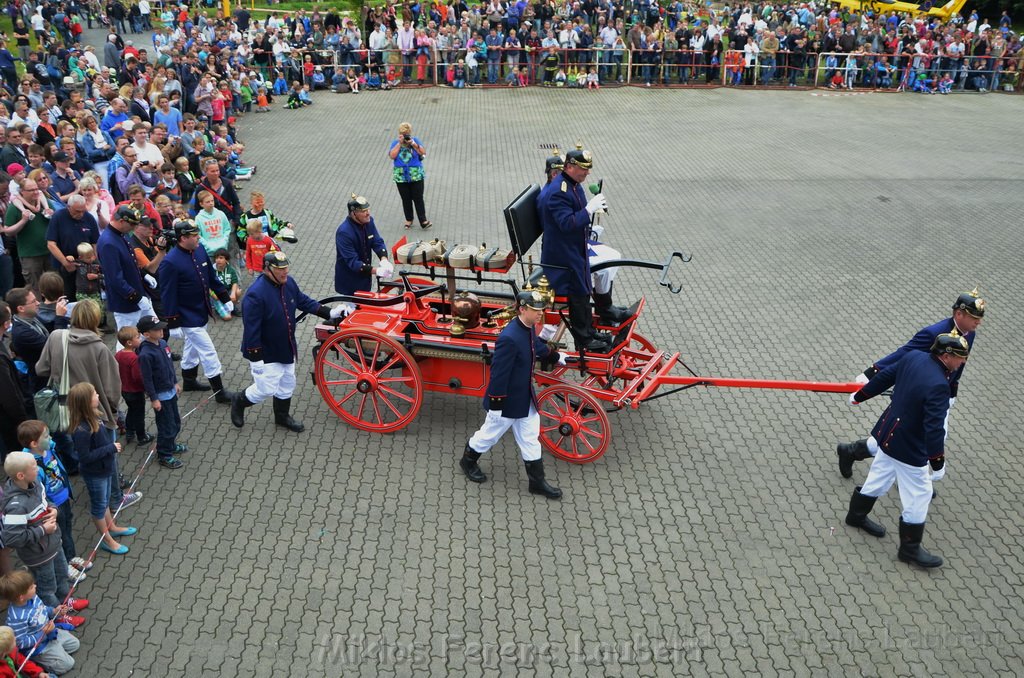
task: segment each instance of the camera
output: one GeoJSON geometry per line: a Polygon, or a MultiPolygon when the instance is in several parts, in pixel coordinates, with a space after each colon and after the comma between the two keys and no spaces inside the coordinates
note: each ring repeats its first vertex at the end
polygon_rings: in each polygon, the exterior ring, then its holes
{"type": "Polygon", "coordinates": [[[148,166],[151,164],[149,160],[142,160],[140,163],[141,166],[148,166]]]}
{"type": "Polygon", "coordinates": [[[409,143],[413,140],[412,139],[411,135],[407,134],[403,134],[403,139],[405,143],[409,143]]]}
{"type": "Polygon", "coordinates": [[[176,246],[177,242],[177,237],[174,228],[164,228],[157,232],[156,236],[156,240],[158,244],[161,239],[163,239],[163,245],[159,245],[161,249],[168,252],[176,246]]]}

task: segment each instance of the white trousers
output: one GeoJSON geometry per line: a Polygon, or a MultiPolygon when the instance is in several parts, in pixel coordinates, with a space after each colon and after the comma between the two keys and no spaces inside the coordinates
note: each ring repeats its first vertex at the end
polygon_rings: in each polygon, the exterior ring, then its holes
{"type": "MultiPolygon", "coordinates": [[[[876,440],[873,436],[869,436],[867,440],[868,451],[874,457],[880,449],[876,440]]],[[[933,471],[930,479],[934,482],[940,480],[944,477],[948,465],[948,461],[939,471],[933,471]]],[[[949,407],[944,418],[944,440],[948,440],[948,428],[949,414],[955,399],[951,398],[949,407]]]]}
{"type": "MultiPolygon", "coordinates": [[[[610,292],[613,281],[620,267],[610,267],[592,274],[594,292],[601,294],[605,294],[610,292]]],[[[595,253],[589,256],[589,263],[592,268],[597,264],[621,259],[622,257],[620,252],[604,244],[590,244],[589,247],[595,253]]]]}
{"type": "Polygon", "coordinates": [[[532,403],[528,414],[522,418],[504,418],[499,411],[488,411],[483,426],[469,439],[469,446],[475,451],[482,454],[488,452],[511,427],[523,461],[535,461],[541,459],[541,445],[539,440],[540,430],[540,417],[532,403]]]}
{"type": "Polygon", "coordinates": [[[208,333],[206,326],[201,327],[183,327],[184,339],[184,347],[182,352],[181,369],[190,369],[202,365],[203,371],[207,378],[215,377],[221,374],[222,368],[214,345],[208,333]]]}
{"type": "Polygon", "coordinates": [[[280,399],[287,399],[292,397],[296,383],[295,364],[267,363],[260,361],[254,361],[249,364],[254,383],[245,390],[245,395],[248,401],[255,404],[272,397],[280,399]]]}
{"type": "MultiPolygon", "coordinates": [[[[136,326],[143,316],[153,316],[155,313],[150,298],[144,295],[139,303],[139,310],[131,313],[124,313],[114,312],[115,325],[118,330],[127,326],[136,326]]],[[[123,346],[117,341],[116,351],[122,350],[123,346]]]]}
{"type": "Polygon", "coordinates": [[[886,494],[895,481],[897,485],[903,510],[902,517],[905,523],[925,523],[932,495],[931,469],[929,465],[918,467],[909,465],[899,461],[879,450],[873,460],[867,477],[860,491],[864,495],[878,497],[886,494]]]}

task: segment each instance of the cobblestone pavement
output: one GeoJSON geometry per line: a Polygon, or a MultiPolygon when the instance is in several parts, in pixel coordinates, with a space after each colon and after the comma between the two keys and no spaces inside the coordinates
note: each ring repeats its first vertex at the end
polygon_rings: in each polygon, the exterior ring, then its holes
{"type": "MultiPolygon", "coordinates": [[[[606,237],[628,257],[658,259],[676,247],[693,253],[693,262],[673,272],[685,291],[674,297],[656,286],[651,272],[626,271],[615,288],[619,301],[648,295],[640,330],[662,348],[679,351],[697,374],[846,381],[925,324],[946,316],[955,295],[979,283],[990,305],[950,423],[949,472],[932,507],[926,543],[948,560],[939,571],[916,571],[896,561],[897,492],[880,500],[873,516],[891,529],[880,541],[841,524],[855,480],[838,476],[833,445],[865,435],[885,404],[882,399],[851,409],[842,395],[699,388],[612,415],[613,445],[599,462],[579,467],[548,460],[549,476],[566,491],[561,503],[530,496],[513,442],[507,438],[484,462],[490,481],[473,486],[457,471],[456,456],[483,416],[478,400],[429,393],[414,424],[392,435],[363,434],[340,423],[302,375],[293,410],[308,429],[298,436],[273,426],[269,403],[249,410],[245,429],[232,429],[225,406],[206,404],[186,420],[181,440],[192,448],[180,473],[152,467],[140,481],[146,500],[126,512],[141,530],[124,559],[103,555],[81,592],[95,601],[79,656],[81,676],[282,675],[717,675],[1020,676],[1022,588],[1020,349],[1010,341],[1024,335],[1020,265],[1021,181],[1020,98],[864,95],[829,99],[794,92],[678,91],[455,91],[426,89],[343,96],[320,93],[311,109],[246,116],[240,127],[258,177],[240,189],[263,189],[273,210],[299,224],[292,271],[306,292],[324,297],[332,291],[332,235],[351,191],[365,194],[388,243],[402,236],[400,206],[385,153],[399,121],[409,120],[428,148],[427,204],[435,235],[453,242],[506,242],[501,208],[530,181],[540,181],[546,144],[569,145],[580,136],[592,151],[611,206],[606,237]]],[[[237,321],[213,325],[229,388],[249,384],[237,321]]],[[[313,327],[299,329],[305,376],[313,327]]],[[[183,413],[200,402],[186,393],[183,413]]]]}

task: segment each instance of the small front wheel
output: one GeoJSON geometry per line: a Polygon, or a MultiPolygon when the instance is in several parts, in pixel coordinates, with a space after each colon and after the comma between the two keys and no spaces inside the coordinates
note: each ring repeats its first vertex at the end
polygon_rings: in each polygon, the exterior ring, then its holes
{"type": "Polygon", "coordinates": [[[603,455],[608,448],[610,437],[610,422],[599,401],[582,389],[565,384],[554,384],[544,389],[538,395],[538,411],[540,418],[540,437],[542,445],[557,458],[573,463],[582,464],[594,461],[603,455]]]}

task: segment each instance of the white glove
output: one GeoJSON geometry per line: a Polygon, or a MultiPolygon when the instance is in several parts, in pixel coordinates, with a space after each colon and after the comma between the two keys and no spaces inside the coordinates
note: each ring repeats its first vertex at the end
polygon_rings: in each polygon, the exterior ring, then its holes
{"type": "Polygon", "coordinates": [[[559,351],[558,356],[557,364],[561,366],[565,366],[566,364],[566,354],[559,351]]]}
{"type": "Polygon", "coordinates": [[[849,394],[848,403],[851,405],[859,405],[860,403],[854,399],[856,392],[849,394]]]}
{"type": "Polygon", "coordinates": [[[956,397],[950,397],[949,402],[948,404],[950,408],[953,407],[956,401],[956,397]]]}
{"type": "Polygon", "coordinates": [[[598,212],[603,212],[608,208],[607,200],[603,194],[604,193],[599,193],[590,199],[585,208],[588,214],[592,215],[598,212]]]}
{"type": "Polygon", "coordinates": [[[153,276],[149,274],[145,274],[143,277],[147,285],[152,289],[156,289],[158,285],[157,280],[153,276]]]}
{"type": "Polygon", "coordinates": [[[947,461],[940,470],[932,472],[931,479],[933,482],[942,479],[944,476],[948,465],[947,461]]]}
{"type": "Polygon", "coordinates": [[[381,278],[390,279],[394,274],[394,266],[388,259],[382,259],[377,267],[377,271],[376,275],[381,278]]]}
{"type": "Polygon", "coordinates": [[[226,311],[230,313],[234,310],[234,306],[233,302],[229,301],[224,304],[224,307],[226,311]]]}
{"type": "Polygon", "coordinates": [[[854,382],[860,384],[865,384],[869,382],[868,377],[862,372],[855,377],[854,382]]]}
{"type": "Polygon", "coordinates": [[[346,314],[346,310],[343,303],[339,305],[335,306],[330,309],[330,319],[336,319],[342,317],[346,314]]]}
{"type": "Polygon", "coordinates": [[[593,239],[598,240],[601,238],[605,229],[603,225],[594,223],[591,228],[591,235],[593,239]]]}

